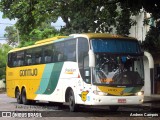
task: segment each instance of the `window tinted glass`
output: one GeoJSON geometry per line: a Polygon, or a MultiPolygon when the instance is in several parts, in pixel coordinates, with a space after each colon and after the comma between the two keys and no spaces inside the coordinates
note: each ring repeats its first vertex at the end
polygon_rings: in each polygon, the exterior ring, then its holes
{"type": "Polygon", "coordinates": [[[28,65],[32,65],[33,64],[33,60],[34,58],[32,53],[32,49],[28,49],[30,50],[26,50],[25,59],[25,64],[28,65]]]}
{"type": "Polygon", "coordinates": [[[89,52],[88,40],[85,38],[78,38],[78,63],[80,72],[83,79],[86,83],[90,83],[90,78],[86,78],[85,73],[88,72],[90,73],[89,65],[89,61],[88,50],[89,52]]]}
{"type": "Polygon", "coordinates": [[[8,65],[9,67],[13,67],[17,66],[16,60],[17,56],[16,58],[16,53],[9,53],[8,56],[8,65]]]}
{"type": "Polygon", "coordinates": [[[67,62],[68,61],[76,61],[76,41],[74,38],[73,40],[69,40],[65,42],[65,49],[64,54],[67,62]]]}
{"type": "Polygon", "coordinates": [[[51,45],[47,45],[49,46],[45,46],[44,49],[44,63],[51,63],[52,62],[53,54],[53,46],[51,45]]]}
{"type": "Polygon", "coordinates": [[[17,61],[16,59],[17,63],[17,66],[23,66],[24,64],[24,51],[19,51],[21,52],[17,52],[17,61]]]}
{"type": "Polygon", "coordinates": [[[64,51],[64,42],[58,42],[60,43],[55,43],[55,50],[57,55],[54,57],[57,57],[57,61],[55,62],[61,62],[65,60],[64,51]]]}
{"type": "Polygon", "coordinates": [[[58,62],[67,61],[76,61],[76,40],[74,39],[70,40],[69,40],[56,43],[53,45],[53,50],[54,58],[53,56],[54,60],[54,61],[58,62]]]}
{"type": "Polygon", "coordinates": [[[34,48],[33,51],[34,56],[34,60],[33,63],[38,64],[42,63],[42,55],[43,51],[42,53],[42,48],[34,48]]]}
{"type": "Polygon", "coordinates": [[[27,50],[15,52],[13,53],[9,53],[8,56],[8,65],[9,67],[13,67],[33,65],[42,64],[51,63],[67,61],[76,61],[76,39],[71,39],[73,40],[68,40],[60,42],[59,42],[52,44],[39,47],[33,48],[27,50]]]}

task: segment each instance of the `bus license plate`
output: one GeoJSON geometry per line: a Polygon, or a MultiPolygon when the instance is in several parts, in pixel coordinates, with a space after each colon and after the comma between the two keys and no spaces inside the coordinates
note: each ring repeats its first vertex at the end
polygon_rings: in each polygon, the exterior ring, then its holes
{"type": "Polygon", "coordinates": [[[126,99],[118,99],[118,103],[126,103],[126,99]]]}

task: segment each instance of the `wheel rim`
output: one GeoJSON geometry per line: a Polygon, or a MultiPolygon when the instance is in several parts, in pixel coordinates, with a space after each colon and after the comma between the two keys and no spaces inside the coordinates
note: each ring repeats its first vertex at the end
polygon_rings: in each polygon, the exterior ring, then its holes
{"type": "Polygon", "coordinates": [[[70,96],[69,101],[70,108],[73,108],[74,105],[73,96],[70,96]]]}
{"type": "Polygon", "coordinates": [[[22,93],[22,102],[25,103],[26,101],[26,94],[24,90],[22,93]]]}
{"type": "Polygon", "coordinates": [[[75,111],[75,103],[73,93],[71,90],[69,97],[69,105],[70,111],[73,111],[71,112],[75,111]]]}
{"type": "Polygon", "coordinates": [[[17,98],[17,102],[20,102],[20,93],[21,92],[17,91],[16,98],[17,98]]]}

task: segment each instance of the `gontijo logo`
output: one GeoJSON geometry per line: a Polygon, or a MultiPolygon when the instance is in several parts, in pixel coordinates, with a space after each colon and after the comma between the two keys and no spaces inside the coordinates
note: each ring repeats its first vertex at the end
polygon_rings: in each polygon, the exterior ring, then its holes
{"type": "Polygon", "coordinates": [[[77,69],[68,68],[65,69],[65,74],[72,74],[77,71],[75,70],[77,69]]]}
{"type": "Polygon", "coordinates": [[[26,69],[20,70],[19,75],[22,76],[37,76],[38,72],[38,69],[36,68],[32,69],[26,69]]]}

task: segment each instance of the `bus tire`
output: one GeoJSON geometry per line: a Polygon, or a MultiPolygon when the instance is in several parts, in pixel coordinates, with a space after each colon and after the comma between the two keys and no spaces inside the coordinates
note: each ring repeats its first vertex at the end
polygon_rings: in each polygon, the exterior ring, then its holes
{"type": "Polygon", "coordinates": [[[20,92],[18,88],[16,88],[15,94],[16,100],[17,98],[17,103],[20,104],[22,104],[22,101],[20,92]]]}
{"type": "Polygon", "coordinates": [[[78,107],[79,106],[75,104],[75,99],[74,95],[73,90],[70,90],[69,93],[68,101],[69,103],[69,108],[70,112],[76,112],[78,107]]]}
{"type": "Polygon", "coordinates": [[[27,100],[26,93],[25,87],[24,89],[23,87],[21,95],[22,99],[22,103],[25,105],[28,105],[29,104],[29,100],[27,100]]]}
{"type": "Polygon", "coordinates": [[[110,107],[109,105],[109,110],[113,112],[116,112],[118,110],[119,106],[115,105],[111,105],[110,107]]]}

